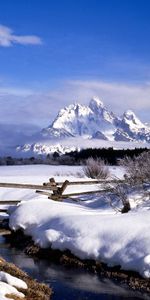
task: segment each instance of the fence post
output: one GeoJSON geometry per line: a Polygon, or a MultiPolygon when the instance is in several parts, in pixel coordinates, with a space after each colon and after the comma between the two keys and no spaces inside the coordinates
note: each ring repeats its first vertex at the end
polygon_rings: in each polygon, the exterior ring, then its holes
{"type": "MultiPolygon", "coordinates": [[[[60,188],[59,186],[56,191],[53,191],[53,193],[50,198],[54,200],[60,200],[62,197],[63,192],[64,192],[67,187],[69,183],[68,179],[67,181],[66,179],[65,181],[60,188]]],[[[55,181],[53,177],[52,180],[53,178],[52,182],[54,183],[55,181]]]]}

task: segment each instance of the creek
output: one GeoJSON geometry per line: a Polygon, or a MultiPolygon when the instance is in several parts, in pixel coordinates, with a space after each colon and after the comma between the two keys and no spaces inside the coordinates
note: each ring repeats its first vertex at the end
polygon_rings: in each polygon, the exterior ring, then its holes
{"type": "Polygon", "coordinates": [[[13,263],[29,274],[29,275],[38,280],[47,284],[52,287],[54,293],[52,300],[112,300],[139,299],[150,299],[148,295],[137,292],[131,291],[128,287],[118,283],[118,281],[112,280],[106,278],[102,278],[96,274],[92,274],[84,270],[70,268],[51,263],[44,259],[34,259],[28,256],[21,251],[13,247],[7,242],[3,236],[0,236],[0,255],[9,262],[13,263]]]}

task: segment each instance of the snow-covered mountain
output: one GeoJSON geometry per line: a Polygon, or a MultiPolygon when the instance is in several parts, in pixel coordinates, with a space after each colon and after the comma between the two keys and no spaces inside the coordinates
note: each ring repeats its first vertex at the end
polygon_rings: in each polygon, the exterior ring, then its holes
{"type": "Polygon", "coordinates": [[[96,138],[104,140],[127,141],[141,141],[150,142],[150,129],[147,125],[142,123],[130,109],[124,113],[122,117],[118,117],[113,113],[108,110],[104,105],[102,101],[95,97],[90,101],[89,106],[78,104],[72,104],[65,108],[60,110],[57,116],[50,126],[42,130],[41,135],[49,139],[80,136],[84,138],[96,138]]]}
{"type": "MultiPolygon", "coordinates": [[[[142,123],[131,110],[126,111],[121,117],[116,116],[115,114],[107,109],[102,101],[99,98],[95,97],[91,99],[91,100],[88,106],[83,105],[76,103],[68,106],[60,110],[58,114],[52,123],[48,127],[43,129],[36,137],[36,139],[34,135],[34,143],[30,144],[30,143],[17,147],[17,151],[26,153],[43,154],[52,153],[56,151],[60,153],[68,152],[73,150],[67,143],[63,144],[65,139],[67,141],[74,139],[74,145],[76,145],[76,139],[82,139],[84,145],[85,140],[91,141],[89,140],[97,140],[105,142],[109,144],[120,142],[127,142],[150,143],[150,127],[146,124],[142,123]]],[[[79,146],[82,148],[82,145],[79,146]]]]}
{"type": "Polygon", "coordinates": [[[80,148],[73,145],[63,145],[59,143],[54,144],[34,143],[32,144],[26,144],[22,146],[18,146],[16,149],[17,152],[20,153],[18,152],[24,153],[24,156],[32,156],[34,152],[35,157],[37,155],[43,155],[52,154],[56,152],[59,154],[64,154],[68,153],[72,151],[79,151],[80,149],[80,148]]]}
{"type": "Polygon", "coordinates": [[[48,138],[62,138],[72,136],[81,136],[85,138],[93,138],[97,137],[101,139],[110,139],[116,128],[116,124],[117,124],[119,120],[113,113],[108,111],[105,107],[103,103],[98,98],[94,98],[90,101],[89,106],[85,106],[80,104],[72,104],[65,108],[60,110],[56,118],[50,126],[42,130],[42,135],[48,138]]]}
{"type": "Polygon", "coordinates": [[[128,135],[128,140],[132,140],[145,141],[150,142],[150,129],[147,125],[142,123],[130,109],[123,114],[120,124],[119,122],[119,127],[122,132],[127,135],[128,135]]]}

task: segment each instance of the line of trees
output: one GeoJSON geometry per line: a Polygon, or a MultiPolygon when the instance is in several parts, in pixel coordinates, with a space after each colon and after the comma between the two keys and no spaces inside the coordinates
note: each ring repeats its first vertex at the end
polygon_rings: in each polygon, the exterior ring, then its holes
{"type": "Polygon", "coordinates": [[[62,155],[57,152],[51,153],[46,156],[39,155],[39,156],[34,157],[34,156],[27,158],[15,158],[10,156],[4,157],[0,157],[0,165],[12,165],[45,164],[53,164],[57,165],[62,164],[62,165],[83,164],[88,158],[92,158],[96,159],[100,158],[106,162],[110,165],[117,165],[119,160],[124,158],[127,157],[132,158],[137,156],[144,152],[148,152],[150,150],[146,148],[124,149],[114,149],[110,147],[110,148],[94,148],[83,149],[80,151],[75,151],[68,153],[62,155]]]}
{"type": "Polygon", "coordinates": [[[91,157],[95,159],[99,158],[111,165],[117,165],[119,160],[124,158],[127,157],[132,158],[137,156],[144,152],[148,152],[150,150],[146,148],[124,149],[114,149],[111,147],[109,148],[94,148],[82,149],[81,151],[77,152],[78,151],[71,152],[68,154],[71,158],[72,156],[76,162],[82,161],[86,160],[91,157]]]}

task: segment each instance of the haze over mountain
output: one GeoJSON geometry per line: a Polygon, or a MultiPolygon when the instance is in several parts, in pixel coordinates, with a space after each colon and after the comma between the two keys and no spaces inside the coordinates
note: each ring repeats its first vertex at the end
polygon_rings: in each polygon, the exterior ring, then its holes
{"type": "Polygon", "coordinates": [[[133,111],[129,110],[124,113],[121,117],[116,116],[115,114],[107,109],[104,104],[98,97],[93,97],[88,106],[82,105],[78,103],[72,104],[60,110],[58,114],[52,123],[47,127],[37,134],[33,136],[33,143],[26,143],[25,145],[17,147],[17,151],[19,152],[47,154],[48,153],[57,151],[61,153],[68,152],[72,150],[75,150],[75,146],[69,147],[65,142],[65,148],[60,146],[64,140],[74,139],[74,146],[77,138],[82,138],[82,146],[86,142],[91,140],[95,140],[108,141],[108,146],[110,142],[130,142],[130,146],[134,142],[146,143],[150,143],[150,127],[139,120],[133,111]]]}

